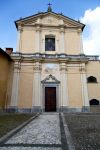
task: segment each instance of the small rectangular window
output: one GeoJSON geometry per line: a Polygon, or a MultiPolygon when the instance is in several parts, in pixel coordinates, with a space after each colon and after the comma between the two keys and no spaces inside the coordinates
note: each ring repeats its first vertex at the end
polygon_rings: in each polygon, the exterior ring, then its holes
{"type": "Polygon", "coordinates": [[[51,38],[47,37],[45,39],[45,51],[55,51],[55,38],[51,38]]]}

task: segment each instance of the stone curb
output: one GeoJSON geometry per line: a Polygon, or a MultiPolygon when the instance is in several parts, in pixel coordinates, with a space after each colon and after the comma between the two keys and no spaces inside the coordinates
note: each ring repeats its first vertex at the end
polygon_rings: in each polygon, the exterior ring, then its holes
{"type": "Polygon", "coordinates": [[[0,144],[3,144],[4,142],[15,134],[28,124],[34,119],[40,115],[42,113],[37,113],[35,116],[31,117],[31,118],[20,125],[7,133],[7,134],[0,138],[0,144]]]}
{"type": "Polygon", "coordinates": [[[65,132],[66,137],[67,141],[68,147],[69,150],[75,150],[75,147],[73,142],[72,139],[71,135],[66,122],[64,116],[64,115],[65,114],[61,113],[62,118],[65,132]]]}

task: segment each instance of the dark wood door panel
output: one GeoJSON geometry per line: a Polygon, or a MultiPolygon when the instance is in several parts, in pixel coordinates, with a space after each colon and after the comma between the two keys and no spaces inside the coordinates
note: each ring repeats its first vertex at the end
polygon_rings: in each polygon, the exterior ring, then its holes
{"type": "Polygon", "coordinates": [[[45,87],[45,111],[56,111],[56,87],[45,87]]]}

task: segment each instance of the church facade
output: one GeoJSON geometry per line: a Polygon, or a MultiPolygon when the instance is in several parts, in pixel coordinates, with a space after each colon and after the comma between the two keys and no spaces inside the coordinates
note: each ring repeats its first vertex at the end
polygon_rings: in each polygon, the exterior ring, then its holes
{"type": "Polygon", "coordinates": [[[90,111],[90,105],[98,105],[99,107],[100,101],[100,91],[99,93],[100,85],[100,64],[98,56],[88,56],[83,53],[82,34],[85,25],[81,23],[63,15],[64,14],[59,14],[55,13],[50,10],[46,12],[38,13],[38,14],[17,20],[15,23],[18,32],[17,47],[17,51],[12,53],[11,57],[14,62],[12,87],[11,98],[11,103],[6,107],[19,112],[39,112],[44,111],[49,112],[56,111],[73,112],[90,111]]]}

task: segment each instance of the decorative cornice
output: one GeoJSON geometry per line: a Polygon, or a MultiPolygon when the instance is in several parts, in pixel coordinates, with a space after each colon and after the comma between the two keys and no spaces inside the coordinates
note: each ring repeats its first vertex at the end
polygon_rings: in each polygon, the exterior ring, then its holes
{"type": "Polygon", "coordinates": [[[45,78],[45,79],[40,82],[43,84],[49,83],[54,84],[52,83],[58,84],[61,82],[55,78],[57,77],[55,77],[50,74],[50,75],[45,78]]]}
{"type": "Polygon", "coordinates": [[[95,56],[81,55],[68,55],[64,53],[56,54],[47,54],[43,53],[45,54],[41,53],[25,53],[13,52],[11,55],[12,60],[17,61],[21,61],[19,62],[25,61],[30,62],[34,62],[38,61],[39,62],[45,61],[60,62],[58,63],[63,62],[69,63],[74,62],[74,63],[76,62],[83,63],[81,62],[87,63],[90,59],[90,61],[94,60],[92,61],[99,61],[99,56],[95,56]]]}
{"type": "Polygon", "coordinates": [[[61,20],[67,21],[71,24],[75,26],[79,27],[83,30],[85,26],[85,25],[79,22],[68,17],[63,15],[64,14],[60,14],[53,12],[42,12],[37,14],[24,18],[22,18],[16,21],[15,22],[16,27],[18,28],[19,23],[24,23],[24,24],[28,22],[30,22],[30,20],[37,20],[37,18],[42,18],[48,15],[53,15],[53,16],[58,18],[59,19],[63,19],[61,20]]]}

